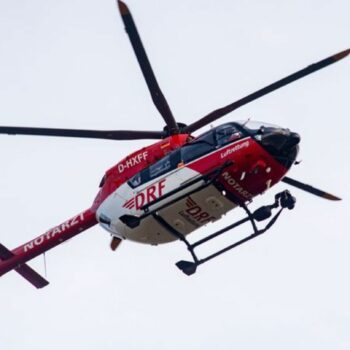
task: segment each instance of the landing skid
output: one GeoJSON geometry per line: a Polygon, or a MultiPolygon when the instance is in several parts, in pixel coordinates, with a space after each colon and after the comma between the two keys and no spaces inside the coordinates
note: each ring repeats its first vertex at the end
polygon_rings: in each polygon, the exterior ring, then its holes
{"type": "Polygon", "coordinates": [[[194,261],[186,261],[182,260],[177,262],[176,265],[179,269],[187,275],[191,275],[195,273],[198,266],[203,264],[212,259],[242,244],[247,242],[269,230],[277,220],[284,208],[288,208],[289,210],[293,209],[296,201],[295,197],[292,196],[288,190],[276,194],[274,204],[263,206],[259,208],[252,213],[244,203],[239,204],[245,211],[248,216],[220,230],[215,232],[208,236],[191,244],[185,237],[185,236],[176,230],[163,219],[155,213],[151,215],[172,234],[177,238],[184,242],[194,261]],[[202,259],[198,258],[194,250],[199,246],[247,222],[250,221],[254,231],[254,233],[202,259]],[[257,223],[266,220],[272,216],[272,210],[279,208],[278,212],[271,218],[264,228],[258,230],[257,223]]]}

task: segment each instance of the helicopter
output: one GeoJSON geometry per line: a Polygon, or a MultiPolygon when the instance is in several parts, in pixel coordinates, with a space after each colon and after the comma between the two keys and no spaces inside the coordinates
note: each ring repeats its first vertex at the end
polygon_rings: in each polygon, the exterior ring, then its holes
{"type": "Polygon", "coordinates": [[[192,257],[192,261],[180,260],[175,265],[187,275],[193,275],[200,265],[265,233],[274,225],[284,209],[293,210],[297,199],[287,190],[277,193],[274,202],[260,207],[252,212],[248,206],[256,196],[263,194],[277,183],[281,182],[322,198],[335,201],[341,198],[285,175],[296,164],[301,137],[298,133],[270,123],[250,121],[235,121],[216,126],[196,137],[192,133],[245,105],[284,86],[337,62],[350,54],[350,48],[306,67],[209,114],[188,125],[176,121],[156,79],[129,8],[123,1],[117,0],[119,12],[153,101],[166,126],[161,131],[63,129],[51,128],[0,126],[0,134],[49,136],[117,140],[157,140],[156,142],[128,155],[105,173],[100,183],[98,194],[89,208],[11,251],[0,243],[0,277],[13,269],[38,289],[45,287],[50,283],[29,266],[27,262],[97,224],[112,235],[111,249],[115,251],[123,240],[155,245],[181,240],[192,257]],[[199,258],[195,251],[197,247],[245,223],[251,223],[253,233],[203,258],[199,258]],[[198,229],[220,220],[225,214],[237,207],[241,207],[247,216],[191,244],[186,237],[198,229]]]}

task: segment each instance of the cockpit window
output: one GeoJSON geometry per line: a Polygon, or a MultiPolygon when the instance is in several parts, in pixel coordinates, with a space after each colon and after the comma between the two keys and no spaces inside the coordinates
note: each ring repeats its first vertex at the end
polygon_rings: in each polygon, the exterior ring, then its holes
{"type": "Polygon", "coordinates": [[[209,153],[215,149],[215,146],[203,140],[198,140],[196,141],[188,144],[181,148],[181,152],[182,162],[187,163],[208,153],[209,153]]]}
{"type": "Polygon", "coordinates": [[[213,145],[215,144],[214,137],[214,130],[211,130],[203,134],[197,138],[193,141],[194,143],[200,141],[206,142],[207,143],[211,145],[213,145]]]}
{"type": "Polygon", "coordinates": [[[234,125],[230,124],[225,124],[216,128],[216,141],[218,146],[222,146],[241,138],[241,133],[234,125]]]}
{"type": "Polygon", "coordinates": [[[273,124],[259,121],[248,120],[246,121],[238,121],[237,123],[241,124],[244,127],[250,130],[259,130],[262,128],[280,128],[282,127],[273,124]]]}

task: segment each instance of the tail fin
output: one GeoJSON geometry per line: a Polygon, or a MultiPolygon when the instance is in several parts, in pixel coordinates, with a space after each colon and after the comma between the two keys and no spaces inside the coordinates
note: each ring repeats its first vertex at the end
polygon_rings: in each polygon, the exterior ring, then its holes
{"type": "MultiPolygon", "coordinates": [[[[26,264],[22,264],[17,267],[13,268],[17,272],[29,282],[37,288],[42,288],[48,285],[50,283],[30,267],[26,264]]],[[[0,243],[0,259],[3,261],[10,259],[15,256],[13,253],[0,243]]],[[[1,262],[0,265],[1,267],[1,262]]]]}

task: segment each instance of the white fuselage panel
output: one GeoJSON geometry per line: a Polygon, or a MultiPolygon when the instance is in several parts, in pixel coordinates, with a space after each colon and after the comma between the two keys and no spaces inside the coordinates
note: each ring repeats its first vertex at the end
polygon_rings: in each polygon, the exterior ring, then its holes
{"type": "Polygon", "coordinates": [[[152,214],[160,216],[169,225],[181,234],[186,235],[206,224],[220,219],[225,213],[235,207],[215,186],[211,185],[202,188],[205,182],[201,180],[181,190],[176,190],[197,179],[201,178],[201,174],[187,167],[181,167],[169,173],[139,186],[133,190],[127,182],[122,185],[104,201],[97,211],[97,218],[103,217],[111,222],[107,224],[100,221],[101,225],[114,235],[121,238],[148,244],[156,244],[170,242],[177,239],[168,228],[156,220],[152,214]],[[143,217],[137,227],[131,228],[119,219],[124,216],[143,217]],[[171,191],[172,195],[168,195],[171,191]]]}

